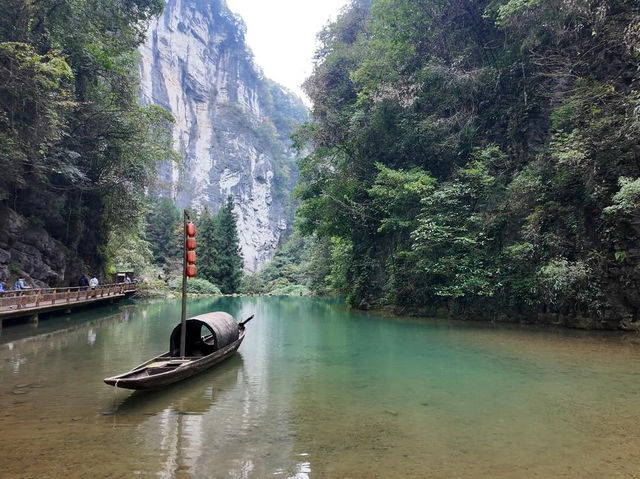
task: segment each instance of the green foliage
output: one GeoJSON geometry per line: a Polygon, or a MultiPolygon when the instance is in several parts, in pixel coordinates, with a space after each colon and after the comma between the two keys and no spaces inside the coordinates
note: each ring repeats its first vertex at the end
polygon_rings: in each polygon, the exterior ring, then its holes
{"type": "Polygon", "coordinates": [[[147,218],[147,225],[145,233],[145,239],[149,243],[154,262],[162,266],[166,273],[176,268],[176,265],[183,259],[181,254],[183,238],[182,225],[182,217],[177,207],[171,198],[163,197],[154,200],[152,209],[147,218]]]}
{"type": "Polygon", "coordinates": [[[300,285],[287,285],[285,286],[278,287],[270,291],[269,295],[270,294],[274,296],[308,296],[312,293],[307,287],[300,285]]]}
{"type": "Polygon", "coordinates": [[[217,270],[217,258],[216,243],[218,235],[217,218],[211,215],[206,207],[197,220],[197,264],[198,276],[213,282],[217,280],[216,274],[217,270]]]}
{"type": "Polygon", "coordinates": [[[160,0],[74,0],[46,1],[8,0],[0,5],[0,122],[0,167],[4,173],[0,178],[0,200],[65,244],[94,269],[114,260],[114,249],[108,245],[114,238],[141,236],[143,216],[147,208],[145,191],[154,183],[157,162],[176,159],[169,132],[171,117],[159,107],[141,107],[138,103],[138,87],[137,48],[143,40],[148,21],[161,12],[165,3],[160,0]]]}
{"type": "Polygon", "coordinates": [[[9,263],[8,266],[9,273],[12,275],[19,275],[23,274],[22,268],[20,264],[16,263],[9,263]]]}
{"type": "Polygon", "coordinates": [[[505,4],[500,6],[497,10],[496,23],[501,26],[507,26],[512,18],[517,15],[522,15],[540,4],[541,0],[508,0],[505,4]]]}
{"type": "Polygon", "coordinates": [[[223,293],[227,294],[239,292],[241,288],[242,274],[242,257],[240,251],[235,215],[233,211],[233,202],[230,196],[224,205],[220,208],[214,217],[206,207],[195,221],[197,225],[197,257],[196,261],[198,276],[203,279],[219,286],[223,293]]]}
{"type": "Polygon", "coordinates": [[[326,238],[320,238],[316,236],[309,237],[300,237],[302,241],[302,263],[299,263],[302,279],[298,279],[299,283],[306,285],[313,294],[322,295],[334,295],[339,292],[334,288],[329,278],[333,266],[341,267],[343,263],[338,266],[336,262],[332,260],[332,245],[330,239],[326,238]]]}
{"type": "Polygon", "coordinates": [[[331,253],[324,284],[345,293],[353,305],[365,307],[386,302],[403,306],[439,308],[485,316],[548,313],[587,316],[597,320],[626,311],[632,315],[640,306],[640,298],[634,292],[640,284],[639,165],[640,129],[637,56],[640,36],[637,1],[607,2],[527,0],[436,1],[376,0],[354,2],[321,33],[315,71],[304,87],[314,103],[311,121],[296,134],[298,147],[313,147],[300,163],[301,181],[299,188],[298,229],[331,253]]]}
{"type": "Polygon", "coordinates": [[[306,285],[307,281],[307,261],[309,246],[305,239],[295,232],[275,253],[271,261],[267,263],[257,275],[261,280],[263,292],[270,293],[279,288],[284,288],[297,285],[306,285]]]}
{"type": "Polygon", "coordinates": [[[84,175],[65,157],[59,158],[51,154],[65,132],[65,115],[75,107],[70,86],[72,71],[63,56],[54,53],[38,54],[33,46],[27,43],[5,42],[0,44],[0,77],[4,78],[0,86],[0,167],[4,173],[0,179],[0,188],[4,191],[2,196],[9,197],[8,190],[16,186],[23,188],[28,187],[29,182],[46,183],[52,171],[72,180],[82,180],[84,175]]]}
{"type": "Polygon", "coordinates": [[[612,197],[614,205],[604,208],[603,212],[607,215],[613,215],[629,217],[636,216],[640,213],[640,178],[634,179],[620,176],[619,181],[620,190],[612,197]]]}
{"type": "Polygon", "coordinates": [[[262,294],[264,291],[264,284],[260,274],[246,274],[242,277],[239,292],[239,293],[244,294],[262,294]]]}
{"type": "Polygon", "coordinates": [[[221,290],[217,286],[210,282],[204,279],[200,278],[190,278],[187,283],[187,292],[190,293],[199,294],[222,295],[221,290]]]}
{"type": "Polygon", "coordinates": [[[136,233],[120,233],[112,232],[110,236],[103,255],[105,258],[105,269],[112,272],[121,271],[133,271],[135,277],[142,277],[144,271],[148,269],[151,265],[153,260],[153,256],[150,243],[142,239],[136,233]]]}
{"type": "Polygon", "coordinates": [[[330,292],[346,294],[350,291],[349,274],[353,253],[353,246],[351,241],[336,237],[331,237],[330,258],[331,259],[329,272],[325,279],[325,282],[330,292]]]}
{"type": "MultiPolygon", "coordinates": [[[[272,259],[257,273],[243,276],[241,291],[246,294],[305,295],[315,294],[320,295],[334,295],[346,291],[346,271],[343,262],[332,261],[332,253],[336,250],[330,240],[321,240],[314,236],[304,237],[296,231],[277,249],[272,259]]],[[[343,243],[336,237],[335,242],[343,243]]]]}
{"type": "Polygon", "coordinates": [[[591,272],[587,264],[582,261],[570,262],[563,258],[555,258],[538,270],[538,276],[541,294],[548,305],[558,312],[569,312],[581,309],[582,303],[587,303],[592,300],[591,293],[589,286],[589,279],[591,272]]]}
{"type": "Polygon", "coordinates": [[[394,170],[381,164],[376,164],[379,171],[373,187],[369,189],[368,194],[372,197],[374,206],[378,210],[377,214],[381,217],[379,232],[387,232],[396,233],[411,232],[416,227],[416,218],[420,212],[420,204],[422,199],[433,191],[436,181],[423,170],[416,168],[408,172],[401,170],[394,170]]]}
{"type": "MultiPolygon", "coordinates": [[[[223,295],[222,293],[216,285],[205,279],[195,277],[197,278],[188,278],[187,283],[187,293],[198,294],[223,295]]],[[[182,277],[172,277],[168,282],[169,289],[179,293],[182,291],[182,277]]]]}
{"type": "Polygon", "coordinates": [[[226,203],[220,208],[215,218],[210,216],[207,211],[201,216],[202,223],[199,234],[202,246],[199,251],[199,264],[201,264],[201,273],[205,278],[219,286],[224,294],[238,293],[241,283],[243,262],[239,246],[236,215],[233,211],[233,201],[230,195],[226,203]]]}
{"type": "Polygon", "coordinates": [[[468,168],[460,169],[455,180],[443,184],[430,195],[422,200],[423,208],[417,225],[412,236],[414,242],[411,255],[424,276],[425,286],[430,287],[425,297],[449,297],[453,298],[493,296],[497,285],[494,279],[497,272],[490,259],[490,246],[491,240],[486,221],[494,190],[495,180],[481,163],[475,162],[468,168]]]}

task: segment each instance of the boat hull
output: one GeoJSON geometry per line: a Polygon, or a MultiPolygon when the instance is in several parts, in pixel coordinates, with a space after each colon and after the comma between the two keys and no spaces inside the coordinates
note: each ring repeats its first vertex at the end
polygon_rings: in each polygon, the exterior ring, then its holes
{"type": "Polygon", "coordinates": [[[137,390],[154,389],[164,387],[185,379],[204,371],[232,356],[240,346],[244,338],[244,332],[242,330],[238,340],[221,349],[203,357],[182,359],[171,357],[169,352],[162,354],[134,368],[126,373],[103,379],[106,384],[121,388],[137,390]]]}

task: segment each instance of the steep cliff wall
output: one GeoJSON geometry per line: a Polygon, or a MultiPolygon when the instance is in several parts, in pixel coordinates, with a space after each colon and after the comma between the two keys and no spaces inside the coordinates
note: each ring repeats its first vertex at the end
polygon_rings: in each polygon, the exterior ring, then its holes
{"type": "Polygon", "coordinates": [[[300,100],[265,78],[253,62],[244,40],[244,25],[241,19],[230,12],[223,0],[169,0],[162,16],[150,26],[146,42],[141,49],[142,61],[140,66],[143,102],[161,105],[172,113],[176,121],[173,133],[174,144],[185,160],[184,168],[168,165],[162,169],[161,179],[180,207],[190,205],[199,209],[207,206],[215,212],[229,194],[234,197],[241,246],[246,270],[253,271],[271,256],[290,219],[289,193],[296,180],[294,157],[290,147],[289,135],[296,124],[306,119],[307,112],[300,100]]]}
{"type": "Polygon", "coordinates": [[[20,276],[25,278],[28,285],[38,287],[50,287],[71,285],[77,285],[77,280],[83,272],[83,262],[79,260],[77,252],[72,251],[61,242],[52,238],[46,230],[41,227],[31,224],[22,216],[11,209],[0,205],[0,271],[0,281],[4,282],[9,288],[13,288],[13,282],[20,276]]]}

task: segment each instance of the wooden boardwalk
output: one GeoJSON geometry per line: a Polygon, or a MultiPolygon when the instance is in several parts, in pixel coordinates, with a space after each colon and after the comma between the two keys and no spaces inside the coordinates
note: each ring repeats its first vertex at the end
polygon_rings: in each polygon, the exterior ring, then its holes
{"type": "Polygon", "coordinates": [[[119,283],[115,284],[100,285],[94,288],[84,287],[51,288],[47,289],[30,289],[19,291],[0,292],[0,328],[4,319],[26,317],[33,321],[37,321],[39,314],[61,310],[70,310],[74,308],[102,302],[112,302],[130,295],[137,291],[137,283],[119,283]]]}

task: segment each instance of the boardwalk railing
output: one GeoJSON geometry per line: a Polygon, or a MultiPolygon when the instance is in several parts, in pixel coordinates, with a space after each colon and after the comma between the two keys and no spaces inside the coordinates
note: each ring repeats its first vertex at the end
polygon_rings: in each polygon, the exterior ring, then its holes
{"type": "Polygon", "coordinates": [[[99,285],[93,288],[89,287],[68,287],[62,288],[28,289],[17,291],[0,292],[0,312],[9,310],[30,309],[37,309],[44,306],[48,307],[68,304],[70,305],[88,301],[111,297],[120,296],[137,290],[137,283],[118,283],[114,284],[99,285]]]}

